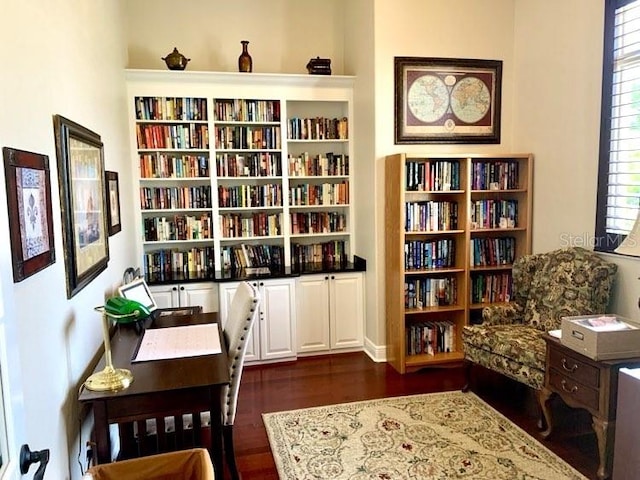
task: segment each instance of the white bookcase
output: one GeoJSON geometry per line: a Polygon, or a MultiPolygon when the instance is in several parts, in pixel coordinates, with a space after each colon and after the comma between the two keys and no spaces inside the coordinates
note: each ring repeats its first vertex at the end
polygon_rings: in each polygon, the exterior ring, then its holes
{"type": "Polygon", "coordinates": [[[356,247],[352,201],[354,184],[353,139],[353,77],[305,75],[138,70],[128,70],[126,74],[131,128],[132,174],[135,179],[133,196],[137,219],[136,236],[140,241],[135,244],[145,275],[164,273],[164,280],[175,278],[177,283],[185,279],[212,278],[214,271],[222,271],[233,263],[237,251],[259,268],[275,258],[282,267],[295,267],[298,261],[352,262],[356,247]]]}

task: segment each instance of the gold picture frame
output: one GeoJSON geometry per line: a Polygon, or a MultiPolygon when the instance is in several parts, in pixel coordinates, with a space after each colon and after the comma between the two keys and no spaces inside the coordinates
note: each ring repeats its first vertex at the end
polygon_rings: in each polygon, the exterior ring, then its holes
{"type": "Polygon", "coordinates": [[[109,258],[107,215],[107,209],[105,195],[105,176],[102,140],[98,134],[60,115],[54,115],[54,126],[58,165],[59,185],[63,231],[63,238],[67,283],[67,298],[71,298],[86,286],[106,268],[109,258]]]}
{"type": "Polygon", "coordinates": [[[500,124],[502,60],[489,60],[407,57],[394,57],[395,79],[395,144],[445,143],[476,143],[481,144],[500,143],[500,124]]]}

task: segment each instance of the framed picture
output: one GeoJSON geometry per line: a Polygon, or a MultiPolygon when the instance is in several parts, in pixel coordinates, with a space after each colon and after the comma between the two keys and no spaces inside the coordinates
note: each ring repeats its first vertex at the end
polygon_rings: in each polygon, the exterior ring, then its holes
{"type": "Polygon", "coordinates": [[[500,120],[502,61],[492,60],[407,57],[394,57],[395,75],[395,144],[440,143],[500,143],[500,120]]]}
{"type": "Polygon", "coordinates": [[[105,173],[107,208],[107,223],[109,236],[113,235],[121,231],[120,209],[119,194],[119,187],[118,172],[106,171],[105,173]]]}
{"type": "Polygon", "coordinates": [[[3,152],[4,161],[11,248],[14,282],[19,282],[54,263],[55,257],[49,164],[48,156],[30,152],[4,147],[3,152]]]}
{"type": "Polygon", "coordinates": [[[103,152],[103,145],[98,134],[78,124],[59,115],[54,115],[54,126],[58,163],[58,170],[63,232],[64,249],[67,283],[67,297],[71,298],[86,286],[106,268],[109,258],[105,178],[103,152]]]}

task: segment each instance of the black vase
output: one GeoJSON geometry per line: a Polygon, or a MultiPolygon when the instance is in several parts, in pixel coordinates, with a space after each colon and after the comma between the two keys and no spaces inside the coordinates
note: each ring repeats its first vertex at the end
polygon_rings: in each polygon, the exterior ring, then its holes
{"type": "Polygon", "coordinates": [[[238,59],[238,68],[239,72],[252,72],[252,58],[248,52],[248,47],[249,41],[244,40],[241,41],[242,47],[242,52],[238,59]]]}

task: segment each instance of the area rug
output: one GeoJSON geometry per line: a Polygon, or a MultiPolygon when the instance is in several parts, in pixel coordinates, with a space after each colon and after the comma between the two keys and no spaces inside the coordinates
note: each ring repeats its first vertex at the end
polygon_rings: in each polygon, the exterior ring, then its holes
{"type": "Polygon", "coordinates": [[[407,396],[263,414],[263,418],[280,480],[374,480],[470,479],[487,480],[587,480],[581,474],[474,394],[457,391],[407,396]]]}

